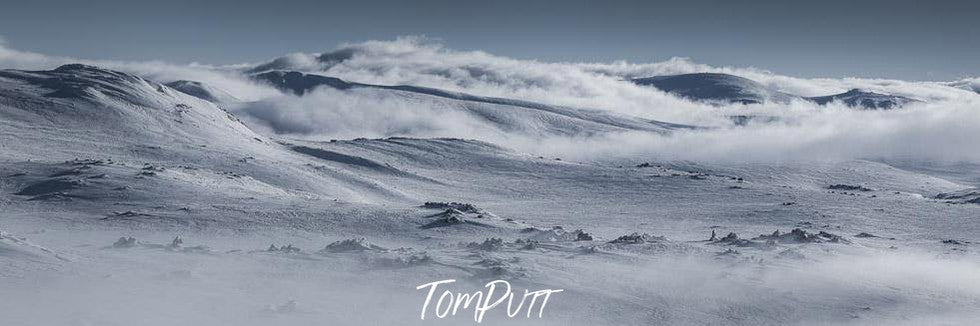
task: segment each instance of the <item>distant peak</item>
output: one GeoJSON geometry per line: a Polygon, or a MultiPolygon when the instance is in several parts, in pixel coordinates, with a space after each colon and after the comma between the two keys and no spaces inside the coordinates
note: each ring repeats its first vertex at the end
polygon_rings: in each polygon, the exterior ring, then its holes
{"type": "MultiPolygon", "coordinates": [[[[729,74],[722,73],[705,72],[701,72],[697,73],[692,73],[687,75],[708,77],[729,78],[733,78],[746,79],[743,77],[737,76],[729,74]]],[[[674,76],[678,76],[680,75],[676,75],[674,76]]]]}
{"type": "Polygon", "coordinates": [[[307,74],[300,72],[296,71],[274,70],[270,71],[258,74],[258,75],[265,76],[297,76],[295,77],[302,76],[306,76],[307,74]]]}
{"type": "Polygon", "coordinates": [[[105,69],[95,66],[77,63],[67,64],[57,67],[54,71],[62,72],[71,71],[77,71],[92,70],[105,71],[105,69]]]}
{"type": "Polygon", "coordinates": [[[884,95],[886,94],[881,94],[856,88],[853,88],[844,93],[840,94],[843,95],[884,95]]]}
{"type": "Polygon", "coordinates": [[[291,71],[275,70],[252,75],[252,77],[270,84],[281,90],[290,91],[297,95],[303,95],[317,87],[322,86],[328,86],[337,89],[348,89],[355,86],[353,84],[337,78],[291,71]]]}
{"type": "Polygon", "coordinates": [[[318,56],[317,59],[319,62],[327,64],[334,64],[342,62],[351,59],[356,54],[355,49],[348,48],[346,49],[341,49],[336,51],[323,53],[318,56]]]}
{"type": "Polygon", "coordinates": [[[191,86],[195,86],[199,87],[204,85],[203,84],[199,82],[195,81],[185,80],[179,80],[169,83],[165,84],[172,87],[175,86],[181,86],[186,85],[191,86]]]}
{"type": "Polygon", "coordinates": [[[85,64],[74,63],[60,66],[52,70],[30,71],[8,70],[4,72],[5,77],[17,79],[52,91],[45,96],[64,98],[89,98],[95,93],[100,93],[121,98],[134,98],[130,93],[143,90],[144,87],[153,87],[152,83],[138,76],[85,64]]]}
{"type": "Polygon", "coordinates": [[[685,79],[708,80],[730,80],[751,81],[751,80],[743,77],[724,73],[702,72],[697,73],[692,73],[669,75],[663,75],[633,79],[635,80],[658,79],[685,79]]]}
{"type": "Polygon", "coordinates": [[[186,80],[178,80],[165,84],[165,85],[184,93],[210,102],[217,103],[238,102],[237,98],[223,90],[219,89],[198,81],[186,80]]]}
{"type": "Polygon", "coordinates": [[[852,107],[857,107],[867,109],[890,109],[897,108],[909,103],[920,102],[917,100],[897,95],[893,95],[877,93],[854,88],[844,93],[831,95],[805,98],[820,105],[824,105],[834,101],[838,101],[852,107]]]}
{"type": "Polygon", "coordinates": [[[753,104],[763,103],[768,101],[783,102],[789,102],[793,96],[769,89],[765,86],[750,79],[728,74],[703,72],[674,75],[666,75],[643,78],[632,79],[633,83],[643,86],[651,86],[663,91],[688,99],[713,103],[730,103],[753,104]]]}
{"type": "Polygon", "coordinates": [[[58,67],[48,72],[60,74],[84,75],[89,77],[102,79],[103,78],[123,79],[134,80],[141,80],[142,78],[134,75],[101,67],[77,63],[67,64],[58,67]]]}

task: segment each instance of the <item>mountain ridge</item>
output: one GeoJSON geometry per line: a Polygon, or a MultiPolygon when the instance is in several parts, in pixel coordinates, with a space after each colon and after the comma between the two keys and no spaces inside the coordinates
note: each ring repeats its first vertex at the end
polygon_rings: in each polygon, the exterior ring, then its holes
{"type": "Polygon", "coordinates": [[[882,94],[855,89],[842,93],[823,96],[805,97],[774,90],[750,79],[734,75],[719,73],[692,73],[688,74],[666,75],[631,79],[630,81],[641,86],[649,86],[685,99],[713,104],[760,104],[769,102],[782,103],[788,103],[794,100],[810,101],[819,105],[826,105],[832,102],[841,102],[850,107],[868,109],[895,109],[911,103],[922,102],[911,98],[896,95],[882,94]]]}
{"type": "Polygon", "coordinates": [[[425,87],[402,85],[387,86],[350,82],[337,78],[314,74],[310,74],[293,71],[271,71],[252,75],[257,80],[265,82],[283,91],[299,96],[305,95],[318,87],[327,87],[343,91],[359,89],[366,89],[406,93],[460,102],[465,106],[468,102],[467,111],[486,117],[493,123],[498,123],[497,116],[478,106],[482,104],[497,107],[509,107],[536,113],[561,117],[565,119],[579,120],[623,130],[638,130],[665,133],[675,129],[688,129],[694,127],[681,124],[624,116],[598,110],[581,109],[549,105],[528,101],[494,97],[486,97],[425,87]]]}

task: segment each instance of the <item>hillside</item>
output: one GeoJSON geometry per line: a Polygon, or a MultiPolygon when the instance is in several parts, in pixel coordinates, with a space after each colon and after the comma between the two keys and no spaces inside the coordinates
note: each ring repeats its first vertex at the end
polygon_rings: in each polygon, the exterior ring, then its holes
{"type": "Polygon", "coordinates": [[[573,108],[549,105],[519,100],[478,96],[430,88],[411,86],[394,86],[374,85],[349,82],[336,78],[297,72],[273,71],[252,76],[256,79],[270,84],[281,90],[302,96],[320,87],[345,91],[370,92],[369,97],[397,97],[408,103],[414,103],[431,107],[442,107],[457,112],[464,112],[504,132],[543,136],[556,135],[586,135],[622,131],[640,131],[666,133],[676,129],[688,129],[693,127],[684,125],[627,116],[604,111],[573,108]]]}
{"type": "Polygon", "coordinates": [[[794,96],[769,89],[758,83],[749,79],[732,75],[716,73],[694,73],[687,74],[659,76],[633,79],[632,82],[642,86],[651,86],[668,93],[692,100],[719,103],[757,104],[768,102],[789,102],[794,96]]]}

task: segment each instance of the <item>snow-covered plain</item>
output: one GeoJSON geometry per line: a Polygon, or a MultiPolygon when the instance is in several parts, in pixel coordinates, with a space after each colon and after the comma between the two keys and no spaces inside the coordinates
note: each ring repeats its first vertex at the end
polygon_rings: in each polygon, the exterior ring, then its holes
{"type": "MultiPolygon", "coordinates": [[[[490,311],[481,324],[587,325],[772,324],[974,324],[980,320],[980,260],[976,250],[980,225],[980,173],[971,154],[933,155],[972,148],[939,148],[926,140],[911,143],[911,150],[873,152],[864,158],[831,149],[825,160],[809,155],[771,159],[774,152],[807,152],[849,146],[844,143],[781,139],[774,148],[718,160],[694,147],[690,157],[676,145],[620,151],[616,146],[644,146],[650,143],[618,140],[615,135],[656,139],[717,133],[710,148],[724,147],[730,132],[732,146],[748,146],[742,132],[783,136],[766,127],[698,125],[706,120],[676,121],[603,108],[583,109],[565,99],[551,105],[533,103],[535,91],[514,91],[522,101],[507,101],[497,92],[468,89],[491,97],[397,87],[323,88],[302,96],[285,93],[249,101],[249,95],[189,81],[170,85],[226,94],[206,101],[137,75],[85,65],[66,65],[53,70],[0,72],[0,311],[4,325],[390,325],[475,323],[472,308],[445,318],[419,318],[426,294],[415,286],[454,278],[453,292],[474,292],[496,279],[510,280],[515,290],[558,289],[541,316],[507,318],[504,306],[490,311]]],[[[930,134],[975,136],[980,128],[922,119],[919,129],[885,119],[953,105],[948,114],[978,109],[976,93],[929,83],[920,97],[929,100],[890,112],[852,113],[841,104],[813,114],[881,119],[883,127],[914,129],[912,133],[866,134],[865,148],[891,144],[880,140],[930,134]]],[[[794,110],[787,104],[714,108],[635,86],[625,78],[622,86],[724,117],[734,112],[785,114],[775,121],[805,130],[816,120],[768,110],[794,110]]],[[[299,69],[284,59],[258,66],[326,73],[334,66],[299,69]]],[[[940,139],[936,143],[961,144],[970,139],[940,139]]],[[[893,93],[908,95],[908,85],[900,83],[893,93]]],[[[839,88],[850,89],[855,81],[842,81],[839,88]]]]}

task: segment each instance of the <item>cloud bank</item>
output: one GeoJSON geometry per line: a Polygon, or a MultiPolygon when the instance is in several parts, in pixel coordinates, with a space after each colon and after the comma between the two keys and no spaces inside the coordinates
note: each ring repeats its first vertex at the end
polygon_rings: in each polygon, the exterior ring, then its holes
{"type": "Polygon", "coordinates": [[[176,64],[156,61],[128,62],[57,57],[15,50],[0,42],[0,68],[49,69],[65,63],[81,62],[136,74],[161,82],[183,79],[205,82],[246,102],[228,106],[263,132],[313,139],[402,136],[476,138],[527,152],[585,159],[654,158],[685,160],[734,160],[769,161],[870,158],[904,158],[980,162],[980,145],[970,140],[980,139],[980,86],[976,77],[945,83],[856,78],[808,79],[785,76],[757,68],[712,67],[682,57],[654,63],[611,62],[607,63],[549,62],[508,58],[479,51],[457,51],[420,37],[405,37],[390,41],[370,41],[343,45],[324,53],[294,53],[262,63],[247,63],[226,65],[176,64]],[[709,127],[705,129],[679,131],[667,136],[645,132],[618,132],[580,135],[525,133],[487,122],[490,118],[437,101],[376,91],[321,89],[300,98],[248,79],[247,74],[267,70],[298,70],[367,84],[424,86],[477,95],[525,100],[553,105],[600,110],[619,115],[709,127]],[[714,72],[732,74],[752,79],[771,89],[807,96],[835,94],[854,88],[909,97],[924,101],[897,111],[858,111],[834,104],[824,107],[801,101],[785,104],[711,106],[682,99],[649,87],[641,87],[627,81],[632,78],[695,72],[714,72]],[[732,126],[730,115],[764,117],[744,126],[732,126]]]}
{"type": "Polygon", "coordinates": [[[248,100],[256,100],[270,96],[279,95],[276,91],[264,85],[257,84],[239,72],[240,65],[230,65],[218,66],[195,63],[187,64],[174,64],[161,61],[125,61],[89,59],[47,55],[13,49],[3,42],[0,37],[0,69],[39,70],[49,70],[65,64],[74,63],[82,63],[134,74],[158,82],[165,83],[178,80],[190,80],[203,82],[218,88],[225,90],[241,99],[248,100]]]}

